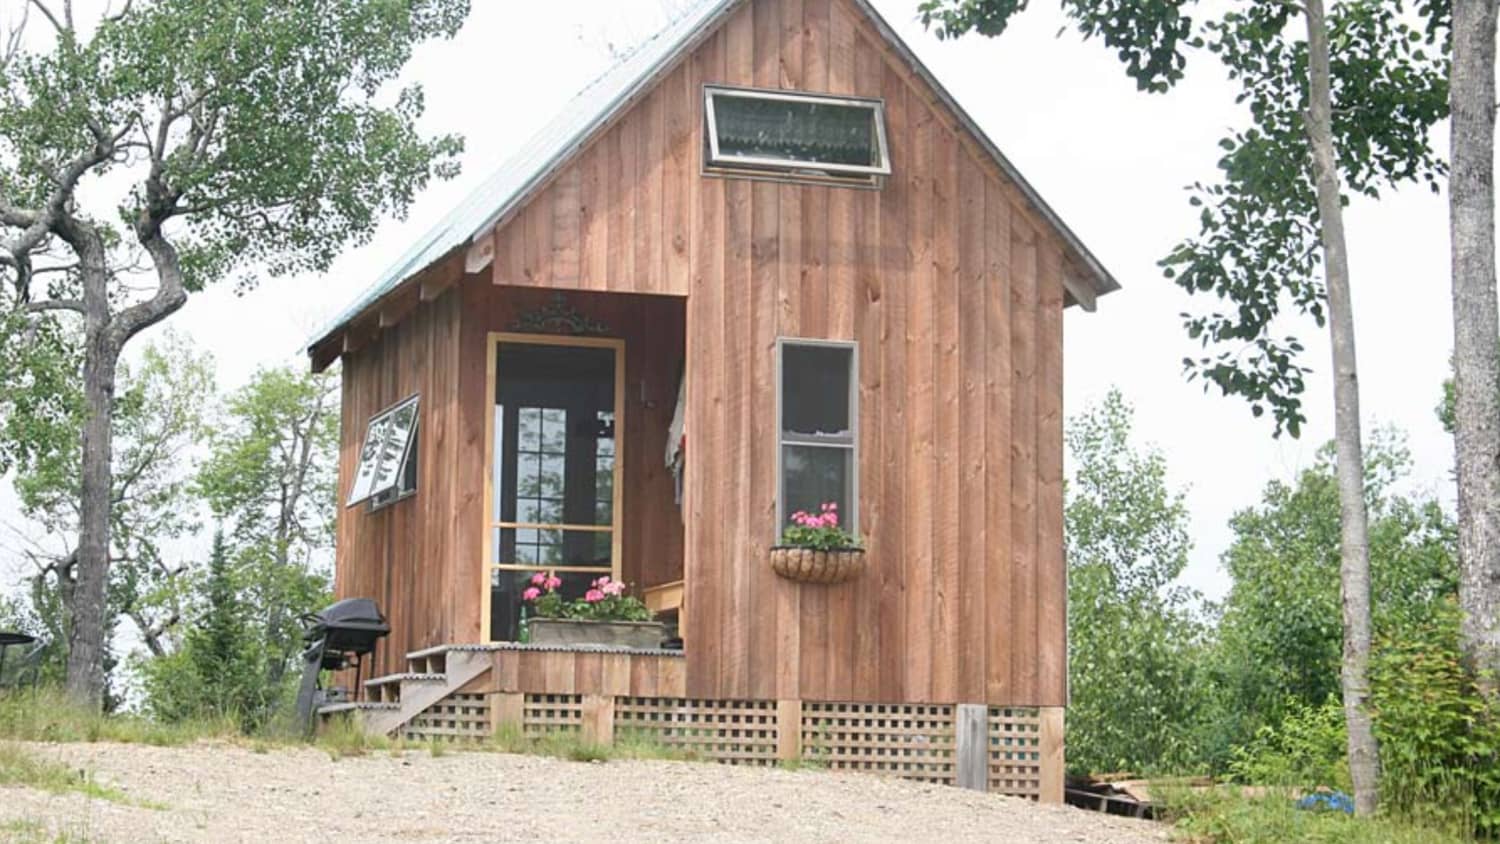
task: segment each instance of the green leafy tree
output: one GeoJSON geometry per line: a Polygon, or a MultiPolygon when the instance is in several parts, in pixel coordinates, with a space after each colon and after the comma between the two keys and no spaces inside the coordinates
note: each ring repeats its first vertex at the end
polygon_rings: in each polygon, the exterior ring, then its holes
{"type": "Polygon", "coordinates": [[[260,679],[245,707],[249,715],[263,720],[285,692],[287,670],[300,647],[299,615],[319,608],[328,599],[333,540],[339,414],[334,376],[279,368],[259,371],[248,384],[229,398],[225,415],[198,476],[197,486],[215,516],[230,528],[230,542],[244,602],[251,611],[246,620],[261,658],[260,679]]]}
{"type": "MultiPolygon", "coordinates": [[[[71,0],[30,0],[27,30],[0,43],[0,290],[0,329],[46,338],[62,318],[79,324],[81,363],[72,376],[82,382],[78,545],[67,676],[67,691],[80,702],[97,704],[102,694],[112,527],[112,460],[118,363],[129,341],[182,307],[190,294],[225,278],[252,285],[257,271],[278,274],[325,269],[348,243],[366,240],[383,213],[402,213],[431,176],[453,176],[460,143],[454,136],[423,137],[415,125],[424,107],[419,87],[392,88],[417,43],[455,33],[468,11],[468,0],[243,0],[137,0],[91,20],[76,20],[71,0]]],[[[27,447],[8,447],[7,462],[27,457],[27,447]]]]}
{"type": "Polygon", "coordinates": [[[247,623],[248,608],[241,595],[241,579],[234,570],[222,530],[216,530],[208,563],[197,579],[192,624],[188,627],[179,649],[146,662],[142,667],[147,706],[156,717],[169,722],[196,719],[237,719],[246,729],[257,724],[254,713],[264,709],[264,701],[257,699],[266,687],[260,677],[256,638],[247,623]]]}
{"type": "MultiPolygon", "coordinates": [[[[163,546],[198,529],[191,463],[192,452],[204,442],[208,426],[205,414],[214,397],[213,360],[171,333],[144,348],[137,364],[121,367],[119,389],[114,404],[116,436],[111,475],[111,571],[106,597],[107,631],[112,633],[120,616],[130,620],[139,639],[153,655],[160,656],[172,649],[170,633],[182,617],[185,566],[170,559],[163,546]]],[[[23,512],[43,534],[39,543],[22,549],[33,568],[25,598],[53,644],[50,656],[65,657],[64,648],[76,614],[80,536],[78,435],[83,423],[81,389],[75,378],[25,378],[1,400],[29,411],[5,415],[3,422],[8,442],[27,436],[31,452],[12,479],[23,512]]],[[[66,372],[71,366],[61,357],[55,372],[66,372]]],[[[106,677],[114,667],[114,658],[107,656],[106,677]]]]}
{"type": "Polygon", "coordinates": [[[1066,489],[1065,520],[1069,575],[1069,681],[1068,758],[1070,766],[1085,771],[1179,771],[1199,765],[1195,731],[1201,712],[1197,678],[1203,630],[1192,609],[1197,596],[1175,582],[1185,567],[1191,547],[1184,495],[1169,488],[1164,457],[1154,449],[1141,449],[1132,443],[1133,411],[1114,390],[1102,402],[1069,421],[1065,438],[1075,466],[1066,489]]]}
{"type": "MultiPolygon", "coordinates": [[[[1192,185],[1190,201],[1201,209],[1199,233],[1178,245],[1162,262],[1168,276],[1190,293],[1211,293],[1229,307],[1187,319],[1187,331],[1209,354],[1184,360],[1188,374],[1247,400],[1257,417],[1270,409],[1278,431],[1297,435],[1302,424],[1303,346],[1294,336],[1276,337],[1282,314],[1306,316],[1329,330],[1332,359],[1334,426],[1341,500],[1343,659],[1341,670],[1356,806],[1361,815],[1374,812],[1378,789],[1378,750],[1366,706],[1371,638],[1368,518],[1361,486],[1364,466],[1350,276],[1344,226],[1345,189],[1371,197],[1405,181],[1427,181],[1435,191],[1444,166],[1427,141],[1428,130],[1448,113],[1446,49],[1450,4],[1432,0],[1348,0],[1326,9],[1323,0],[1262,0],[1223,7],[1189,0],[1061,0],[1061,7],[1086,37],[1098,37],[1117,54],[1142,90],[1166,91],[1183,78],[1190,51],[1206,50],[1217,57],[1250,114],[1251,125],[1221,140],[1220,182],[1192,185]]],[[[921,19],[945,38],[971,31],[999,36],[1025,0],[921,0],[921,19]]]]}
{"type": "MultiPolygon", "coordinates": [[[[1342,691],[1337,678],[1341,649],[1338,539],[1340,506],[1332,445],[1322,448],[1314,465],[1301,473],[1292,485],[1275,480],[1266,486],[1259,505],[1237,513],[1231,521],[1235,539],[1221,559],[1233,582],[1222,605],[1212,664],[1213,686],[1221,696],[1210,751],[1220,764],[1232,746],[1248,743],[1262,727],[1276,728],[1297,712],[1317,708],[1342,691]]],[[[1387,432],[1374,438],[1365,470],[1371,522],[1374,627],[1377,638],[1396,639],[1439,616],[1442,605],[1456,596],[1455,525],[1435,498],[1397,494],[1396,487],[1410,474],[1410,457],[1397,435],[1387,432]]]]}

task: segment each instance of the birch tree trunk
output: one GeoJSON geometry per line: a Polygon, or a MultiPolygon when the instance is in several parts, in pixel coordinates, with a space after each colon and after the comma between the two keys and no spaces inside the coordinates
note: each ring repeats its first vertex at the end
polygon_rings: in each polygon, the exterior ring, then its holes
{"type": "Polygon", "coordinates": [[[1356,354],[1349,272],[1337,165],[1332,137],[1330,57],[1326,19],[1322,0],[1306,0],[1309,55],[1309,97],[1306,128],[1314,169],[1324,259],[1333,368],[1336,469],[1341,511],[1341,585],[1343,628],[1342,696],[1348,739],[1348,758],[1358,815],[1374,814],[1378,798],[1379,756],[1367,703],[1369,692],[1368,669],[1371,641],[1370,574],[1356,354]]]}
{"type": "Polygon", "coordinates": [[[1496,0],[1454,0],[1450,95],[1451,131],[1450,212],[1452,265],[1455,389],[1455,445],[1457,469],[1462,652],[1486,696],[1500,694],[1500,319],[1497,315],[1494,196],[1496,19],[1496,0]]]}

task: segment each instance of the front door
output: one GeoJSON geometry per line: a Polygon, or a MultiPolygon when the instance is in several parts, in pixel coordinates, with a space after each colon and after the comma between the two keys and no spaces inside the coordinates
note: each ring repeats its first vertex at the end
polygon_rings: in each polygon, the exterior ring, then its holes
{"type": "Polygon", "coordinates": [[[621,340],[509,334],[491,334],[494,400],[491,445],[491,505],[489,603],[490,639],[497,641],[523,640],[528,607],[521,597],[534,572],[547,572],[560,577],[565,598],[579,598],[597,576],[620,574],[620,456],[624,344],[621,340]]]}

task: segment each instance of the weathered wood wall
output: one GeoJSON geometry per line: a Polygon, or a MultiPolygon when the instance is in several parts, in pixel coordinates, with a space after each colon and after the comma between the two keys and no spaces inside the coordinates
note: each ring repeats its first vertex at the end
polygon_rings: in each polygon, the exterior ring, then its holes
{"type": "Polygon", "coordinates": [[[1062,534],[1061,362],[1064,252],[1059,239],[945,107],[848,0],[750,0],[568,165],[530,203],[496,226],[493,279],[498,284],[688,296],[689,449],[686,563],[689,619],[688,692],[697,697],[1065,704],[1065,579],[1062,534]],[[860,341],[860,522],[869,543],[870,572],[851,585],[802,587],[773,576],[764,557],[776,534],[774,341],[779,336],[850,339],[860,341]],[[707,82],[883,97],[895,175],[878,191],[714,178],[701,175],[701,86],[707,82]]]}
{"type": "Polygon", "coordinates": [[[374,597],[391,626],[391,634],[378,646],[375,674],[405,670],[405,652],[436,643],[474,640],[481,595],[477,588],[453,588],[465,572],[465,555],[477,556],[454,514],[465,493],[452,480],[451,467],[463,464],[468,444],[460,438],[459,377],[459,298],[451,295],[419,308],[357,353],[345,356],[342,365],[342,405],[335,589],[336,597],[374,597]],[[371,513],[364,505],[343,508],[369,417],[413,393],[421,393],[417,495],[371,513]]]}
{"type": "MultiPolygon", "coordinates": [[[[344,358],[339,505],[345,500],[368,418],[411,393],[421,392],[418,491],[414,497],[372,512],[363,505],[338,510],[335,596],[375,598],[393,628],[377,653],[376,673],[405,671],[404,653],[436,644],[483,642],[489,631],[480,617],[489,569],[484,558],[485,420],[487,333],[508,330],[519,315],[549,302],[551,292],[498,288],[471,277],[434,302],[420,306],[366,347],[344,358]]],[[[626,341],[625,447],[622,576],[632,584],[652,585],[683,578],[683,522],[662,457],[676,395],[676,374],[683,358],[684,301],[670,297],[573,295],[571,303],[595,319],[617,328],[626,341]]]]}

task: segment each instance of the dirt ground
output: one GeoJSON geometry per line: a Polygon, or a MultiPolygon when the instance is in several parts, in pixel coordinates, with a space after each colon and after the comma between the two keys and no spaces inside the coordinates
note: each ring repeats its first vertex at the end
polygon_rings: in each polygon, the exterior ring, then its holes
{"type": "Polygon", "coordinates": [[[335,761],[317,749],[257,751],[224,743],[172,748],[109,744],[27,745],[37,755],[93,772],[97,781],[122,790],[136,805],[0,786],[0,837],[120,842],[239,841],[313,842],[542,840],[547,841],[836,841],[1159,842],[1168,838],[1162,826],[1063,807],[1039,806],[1022,800],[858,774],[739,768],[702,763],[650,761],[569,762],[543,757],[487,753],[383,752],[335,761]]]}

